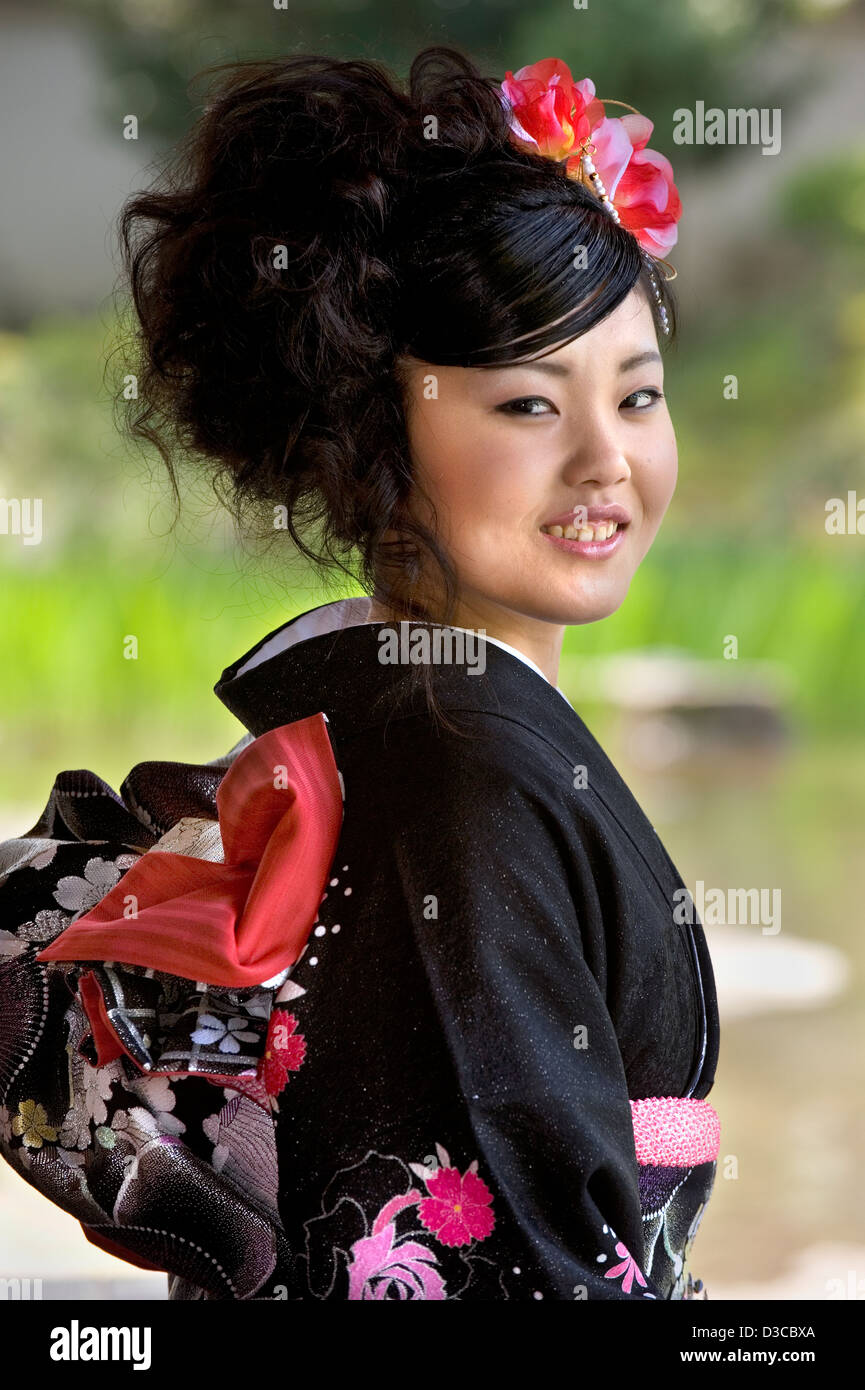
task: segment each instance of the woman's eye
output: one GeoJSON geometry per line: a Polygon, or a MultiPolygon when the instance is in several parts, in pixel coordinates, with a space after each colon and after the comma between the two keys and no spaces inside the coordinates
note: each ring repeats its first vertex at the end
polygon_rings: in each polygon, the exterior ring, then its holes
{"type": "Polygon", "coordinates": [[[548,407],[554,412],[555,408],[550,401],[543,397],[529,396],[531,397],[516,398],[497,408],[503,412],[526,415],[535,415],[549,413],[543,409],[534,409],[530,407],[537,406],[548,407]]]}
{"type": "Polygon", "coordinates": [[[663,393],[655,388],[643,388],[632,393],[622,402],[622,406],[638,411],[647,409],[657,402],[663,399],[663,393]],[[643,398],[643,403],[637,403],[639,398],[643,398]]]}

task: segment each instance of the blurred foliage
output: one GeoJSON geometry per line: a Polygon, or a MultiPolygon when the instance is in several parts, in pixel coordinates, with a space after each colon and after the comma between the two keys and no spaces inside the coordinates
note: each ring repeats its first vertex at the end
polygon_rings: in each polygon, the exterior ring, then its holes
{"type": "MultiPolygon", "coordinates": [[[[133,763],[146,758],[209,759],[228,749],[243,731],[210,692],[223,668],[289,616],[358,587],[321,588],[286,548],[264,566],[240,544],[203,482],[186,478],[182,524],[170,532],[171,506],[157,458],[131,455],[116,429],[103,369],[118,329],[111,310],[88,319],[41,318],[25,333],[0,333],[0,495],[43,498],[45,539],[30,547],[14,536],[0,536],[0,575],[5,599],[0,634],[0,803],[26,805],[35,818],[60,767],[89,766],[116,786],[133,763]],[[127,634],[138,637],[138,660],[123,659],[127,634]]],[[[666,389],[679,440],[681,480],[669,516],[619,612],[604,622],[568,631],[561,675],[566,689],[581,655],[658,644],[717,659],[726,634],[737,634],[741,658],[774,658],[795,676],[795,716],[817,733],[861,729],[865,647],[865,578],[860,537],[825,534],[825,500],[865,488],[861,442],[865,434],[865,300],[860,279],[865,220],[865,151],[853,148],[816,172],[805,167],[779,189],[769,236],[788,273],[754,296],[711,297],[666,361],[666,389]],[[739,399],[725,400],[723,383],[731,372],[739,379],[739,399]]],[[[529,13],[516,5],[292,4],[290,12],[199,0],[140,0],[134,5],[78,0],[69,6],[99,29],[114,82],[108,84],[106,114],[115,121],[128,107],[130,89],[148,103],[150,130],[172,138],[189,125],[186,80],[205,63],[221,58],[303,48],[380,57],[401,67],[423,42],[456,41],[500,71],[555,52],[581,73],[584,50],[600,91],[652,109],[661,91],[670,110],[700,92],[725,105],[756,47],[782,20],[825,17],[827,0],[746,4],[733,0],[620,0],[579,11],[539,2],[529,13]],[[640,35],[640,43],[620,40],[625,25],[640,35]]]]}
{"type": "MultiPolygon", "coordinates": [[[[73,549],[49,567],[26,564],[5,547],[2,581],[7,598],[0,638],[2,701],[0,802],[44,801],[59,767],[89,766],[116,786],[134,762],[145,759],[207,760],[226,750],[244,732],[210,692],[223,669],[272,629],[297,612],[358,589],[349,584],[324,594],[302,575],[280,586],[179,549],[166,567],[164,548],[116,538],[110,546],[73,549]],[[132,633],[138,641],[137,659],[124,659],[124,641],[132,633]]],[[[678,647],[717,661],[728,633],[738,636],[740,659],[773,658],[794,675],[793,720],[816,735],[861,729],[862,692],[865,687],[865,574],[855,537],[838,537],[824,545],[761,545],[756,527],[749,545],[732,536],[710,538],[680,530],[669,520],[662,536],[642,566],[621,609],[604,622],[568,630],[560,679],[565,690],[576,691],[580,657],[647,646],[678,647]]]]}
{"type": "Polygon", "coordinates": [[[833,247],[852,248],[861,255],[865,236],[865,146],[834,153],[830,159],[821,159],[818,179],[812,170],[803,170],[784,185],[778,197],[778,211],[789,228],[808,238],[812,245],[817,238],[823,249],[833,247]],[[832,190],[831,198],[826,196],[827,188],[832,190]]]}
{"type": "MultiPolygon", "coordinates": [[[[290,0],[281,8],[255,0],[143,0],[121,5],[115,0],[65,0],[64,14],[77,13],[89,21],[99,42],[108,79],[99,98],[104,118],[116,129],[127,110],[135,111],[149,137],[175,140],[189,125],[191,105],[186,83],[209,63],[306,51],[336,56],[382,60],[404,75],[416,51],[430,43],[451,43],[468,51],[488,73],[499,76],[550,55],[567,60],[576,77],[592,76],[600,95],[625,99],[659,123],[658,146],[669,142],[671,131],[659,125],[677,106],[692,105],[696,94],[719,106],[752,104],[754,77],[761,83],[760,106],[792,105],[798,86],[775,87],[748,63],[759,48],[794,22],[848,8],[844,0],[725,0],[616,0],[615,5],[591,0],[582,9],[561,0],[536,0],[530,7],[513,0],[290,0]]],[[[705,147],[680,147],[676,157],[685,162],[706,157],[705,147]]]]}

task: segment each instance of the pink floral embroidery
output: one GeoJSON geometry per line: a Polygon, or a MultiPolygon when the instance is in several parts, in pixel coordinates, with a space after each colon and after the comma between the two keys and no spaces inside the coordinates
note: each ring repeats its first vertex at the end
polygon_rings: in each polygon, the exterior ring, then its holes
{"type": "Polygon", "coordinates": [[[287,1083],[289,1071],[297,1071],[302,1064],[306,1050],[306,1042],[302,1035],[293,1033],[297,1026],[297,1019],[285,1010],[275,1009],[270,1018],[265,1051],[258,1065],[258,1079],[264,1083],[267,1093],[272,1096],[280,1093],[287,1083]]]}
{"type": "Polygon", "coordinates": [[[350,1251],[348,1300],[386,1300],[392,1287],[400,1299],[446,1300],[445,1282],[437,1268],[437,1258],[432,1250],[409,1237],[396,1243],[395,1218],[402,1209],[419,1201],[421,1193],[412,1188],[408,1193],[395,1197],[382,1208],[373,1224],[372,1234],[355,1242],[350,1251]]]}
{"type": "Polygon", "coordinates": [[[483,1240],[494,1229],[495,1219],[488,1205],[492,1202],[492,1194],[482,1179],[470,1169],[462,1176],[457,1168],[447,1167],[438,1170],[435,1175],[427,1179],[427,1188],[432,1195],[421,1201],[418,1212],[421,1223],[436,1236],[441,1243],[450,1247],[468,1244],[472,1239],[483,1240]]]}
{"type": "Polygon", "coordinates": [[[604,1277],[608,1279],[624,1274],[622,1285],[623,1292],[630,1293],[635,1276],[640,1287],[647,1287],[647,1283],[634,1259],[623,1242],[619,1241],[615,1247],[616,1252],[622,1259],[622,1263],[606,1271],[604,1277]]]}

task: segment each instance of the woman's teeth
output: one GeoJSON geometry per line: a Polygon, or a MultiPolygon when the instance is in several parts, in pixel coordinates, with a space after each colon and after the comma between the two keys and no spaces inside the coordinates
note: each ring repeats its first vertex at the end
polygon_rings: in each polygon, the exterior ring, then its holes
{"type": "Polygon", "coordinates": [[[564,528],[560,525],[542,526],[541,530],[545,533],[560,538],[574,539],[582,542],[601,541],[607,539],[615,533],[618,528],[618,523],[613,521],[588,525],[580,529],[570,525],[564,528]]]}

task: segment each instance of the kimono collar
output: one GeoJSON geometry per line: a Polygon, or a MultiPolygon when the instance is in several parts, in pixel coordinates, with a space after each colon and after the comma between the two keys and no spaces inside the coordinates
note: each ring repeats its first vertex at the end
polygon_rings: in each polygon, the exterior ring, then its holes
{"type": "MultiPolygon", "coordinates": [[[[425,698],[411,685],[410,672],[404,666],[383,664],[379,659],[379,631],[391,624],[368,621],[370,598],[355,596],[319,606],[292,619],[270,633],[224,670],[213,692],[255,737],[278,725],[326,708],[337,739],[342,731],[354,732],[384,721],[390,711],[399,707],[402,713],[425,708],[425,698]]],[[[486,670],[483,675],[471,674],[458,665],[435,667],[436,696],[444,707],[497,711],[512,698],[523,709],[553,710],[556,723],[575,714],[564,692],[551,684],[535,662],[512,646],[494,637],[486,637],[486,670]]]]}

